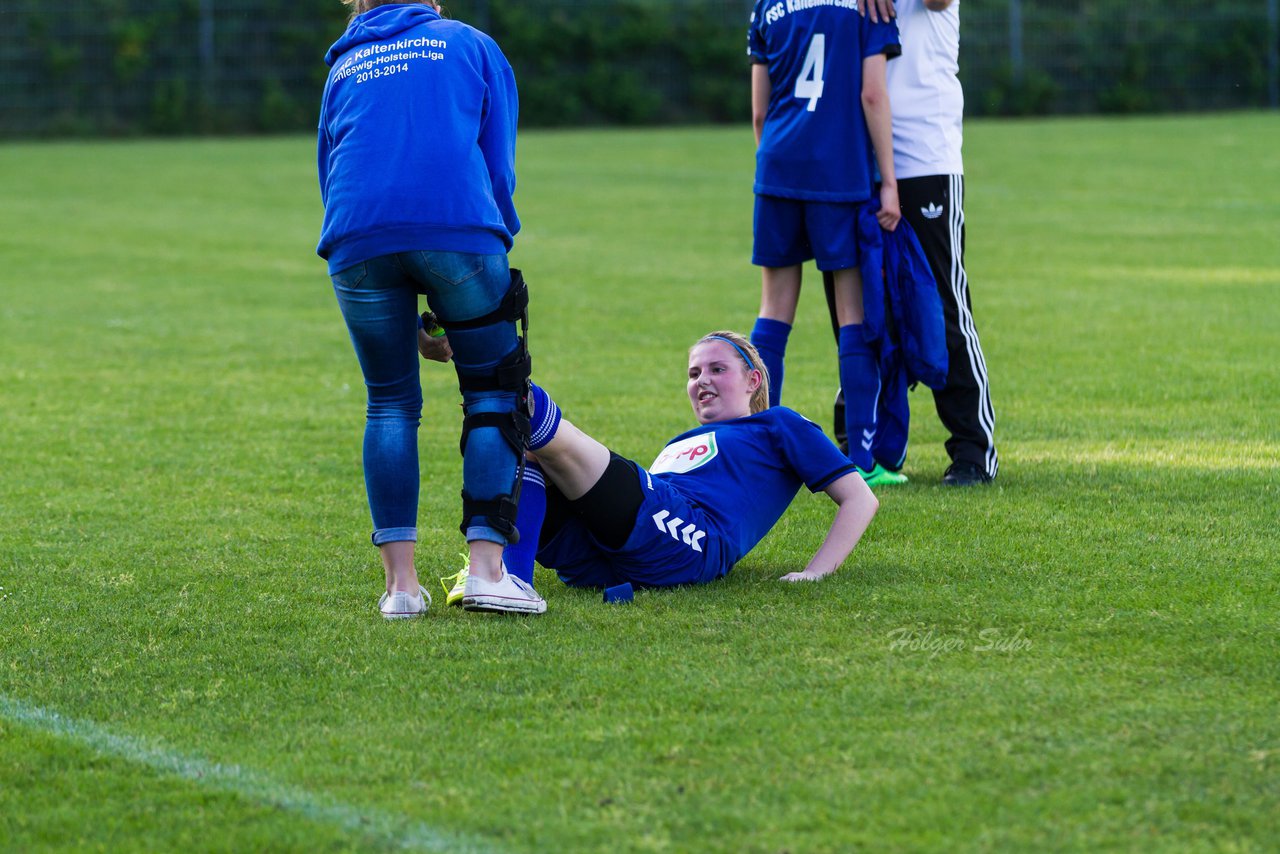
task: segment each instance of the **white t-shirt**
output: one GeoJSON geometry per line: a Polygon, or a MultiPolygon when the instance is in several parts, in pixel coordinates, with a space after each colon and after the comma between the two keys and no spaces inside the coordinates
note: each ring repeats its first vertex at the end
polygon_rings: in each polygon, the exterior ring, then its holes
{"type": "Polygon", "coordinates": [[[897,21],[901,38],[902,54],[887,64],[887,81],[892,117],[895,172],[898,179],[944,174],[963,174],[962,147],[963,90],[957,76],[959,51],[959,0],[955,0],[945,11],[929,11],[922,0],[896,0],[897,21]]]}

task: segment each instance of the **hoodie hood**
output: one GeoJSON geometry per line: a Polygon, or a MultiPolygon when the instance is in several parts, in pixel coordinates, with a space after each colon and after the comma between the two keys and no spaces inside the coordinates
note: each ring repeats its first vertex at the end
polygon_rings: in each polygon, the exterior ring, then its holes
{"type": "Polygon", "coordinates": [[[367,43],[388,40],[409,28],[442,18],[435,9],[425,3],[410,3],[381,6],[360,15],[353,19],[343,34],[329,49],[325,57],[325,64],[331,67],[343,55],[354,48],[367,43]]]}

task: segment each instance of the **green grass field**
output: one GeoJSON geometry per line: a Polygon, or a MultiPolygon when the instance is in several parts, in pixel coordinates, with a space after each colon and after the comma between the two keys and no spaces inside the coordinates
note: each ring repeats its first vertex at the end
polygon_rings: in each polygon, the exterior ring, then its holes
{"type": "MultiPolygon", "coordinates": [[[[502,851],[1274,851],[1280,836],[1280,537],[1280,114],[1178,118],[973,122],[967,127],[969,273],[993,387],[1002,463],[998,485],[974,492],[942,489],[943,437],[926,390],[915,392],[910,485],[882,493],[882,511],[840,574],[812,586],[776,582],[817,548],[833,505],[803,493],[778,528],[722,582],[698,589],[639,593],[631,606],[608,606],[538,570],[547,616],[507,620],[442,608],[411,624],[386,624],[373,609],[382,584],[359,472],[364,388],[315,246],[320,214],[311,139],[0,145],[0,850],[483,850],[502,851]]],[[[644,463],[692,420],[683,392],[684,348],[713,327],[749,329],[758,301],[758,272],[750,266],[752,143],[748,128],[526,134],[520,142],[518,203],[525,225],[512,258],[531,282],[534,374],[583,428],[644,463]]],[[[452,371],[425,365],[420,572],[429,579],[457,569],[458,408],[452,371]]],[[[811,273],[788,360],[787,403],[825,425],[837,379],[825,306],[811,273]]]]}

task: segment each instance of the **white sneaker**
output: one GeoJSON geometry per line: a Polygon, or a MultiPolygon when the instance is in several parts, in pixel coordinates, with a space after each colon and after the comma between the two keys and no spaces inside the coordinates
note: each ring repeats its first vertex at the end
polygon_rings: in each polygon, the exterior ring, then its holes
{"type": "Polygon", "coordinates": [[[546,603],[529,584],[508,573],[504,564],[501,578],[496,582],[490,582],[471,572],[467,577],[462,602],[463,608],[468,611],[534,614],[540,614],[546,611],[546,603]]]}
{"type": "Polygon", "coordinates": [[[383,617],[388,620],[408,619],[420,617],[425,615],[432,601],[429,592],[423,587],[419,586],[419,592],[416,596],[406,591],[397,591],[393,593],[384,593],[379,600],[378,606],[383,617]]]}

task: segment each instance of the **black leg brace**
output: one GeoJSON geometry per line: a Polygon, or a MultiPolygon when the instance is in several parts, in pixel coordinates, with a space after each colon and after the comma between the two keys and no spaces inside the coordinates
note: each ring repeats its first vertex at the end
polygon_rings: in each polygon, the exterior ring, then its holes
{"type": "Polygon", "coordinates": [[[530,391],[531,360],[527,344],[528,314],[528,291],[520,270],[511,268],[511,285],[498,308],[484,316],[463,320],[437,319],[447,332],[456,329],[473,329],[496,324],[519,321],[518,345],[489,375],[458,375],[460,392],[505,391],[518,394],[516,410],[510,413],[469,413],[465,411],[460,443],[460,453],[464,454],[469,433],[476,428],[489,427],[497,428],[516,454],[518,462],[514,483],[509,493],[486,501],[474,499],[463,489],[463,519],[460,528],[465,533],[475,517],[486,517],[489,525],[506,537],[509,543],[518,543],[519,534],[515,524],[520,490],[525,464],[525,455],[531,431],[530,420],[532,402],[530,391]]]}

